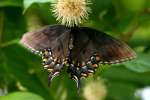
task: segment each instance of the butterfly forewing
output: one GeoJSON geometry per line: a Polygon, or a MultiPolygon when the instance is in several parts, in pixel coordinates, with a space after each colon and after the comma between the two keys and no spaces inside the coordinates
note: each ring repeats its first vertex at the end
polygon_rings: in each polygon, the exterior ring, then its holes
{"type": "Polygon", "coordinates": [[[70,29],[66,28],[65,26],[59,25],[51,25],[47,26],[37,31],[33,32],[29,32],[25,34],[21,40],[21,43],[25,45],[27,48],[35,50],[41,50],[49,48],[51,48],[54,55],[59,58],[65,58],[67,54],[68,50],[69,37],[70,29]]]}
{"type": "Polygon", "coordinates": [[[75,61],[83,62],[87,62],[93,54],[96,54],[99,58],[99,63],[105,64],[106,63],[110,64],[115,63],[117,63],[128,60],[135,58],[135,54],[133,50],[129,48],[129,46],[123,42],[108,35],[102,32],[98,31],[97,30],[85,27],[81,27],[80,29],[75,29],[74,32],[73,30],[75,39],[74,46],[72,54],[72,59],[75,59],[75,61]]]}

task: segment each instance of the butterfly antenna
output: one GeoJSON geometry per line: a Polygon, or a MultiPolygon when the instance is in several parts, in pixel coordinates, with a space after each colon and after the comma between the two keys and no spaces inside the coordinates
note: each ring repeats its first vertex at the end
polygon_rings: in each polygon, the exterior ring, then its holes
{"type": "Polygon", "coordinates": [[[56,77],[60,75],[60,72],[56,71],[51,73],[50,73],[48,77],[48,86],[50,86],[52,80],[56,77]]]}

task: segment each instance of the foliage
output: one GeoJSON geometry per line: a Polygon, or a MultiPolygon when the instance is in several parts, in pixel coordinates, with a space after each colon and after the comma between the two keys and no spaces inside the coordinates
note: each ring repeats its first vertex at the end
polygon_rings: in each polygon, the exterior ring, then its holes
{"type": "MultiPolygon", "coordinates": [[[[50,2],[55,1],[53,0],[2,0],[0,2],[0,91],[7,87],[8,91],[8,95],[0,97],[0,100],[19,100],[24,100],[24,98],[34,99],[39,100],[70,100],[83,99],[82,90],[80,96],[76,92],[76,88],[75,83],[71,81],[64,71],[63,75],[55,79],[50,87],[47,86],[47,73],[42,70],[41,59],[37,56],[31,53],[19,44],[19,40],[25,32],[33,30],[45,25],[57,23],[52,15],[50,11],[50,2]]],[[[150,81],[149,77],[150,73],[150,44],[149,46],[150,38],[150,0],[93,0],[92,9],[92,13],[89,20],[83,26],[93,27],[108,33],[127,42],[130,46],[136,50],[138,58],[130,62],[125,63],[120,65],[107,66],[101,66],[95,75],[83,81],[83,90],[85,85],[90,81],[95,80],[98,76],[104,79],[107,90],[107,100],[136,100],[134,94],[136,90],[150,85],[150,81]]]]}
{"type": "Polygon", "coordinates": [[[36,95],[32,93],[16,92],[14,93],[12,93],[6,96],[1,97],[1,100],[11,100],[9,99],[14,100],[34,100],[32,99],[39,100],[45,100],[43,99],[39,96],[36,95]]]}

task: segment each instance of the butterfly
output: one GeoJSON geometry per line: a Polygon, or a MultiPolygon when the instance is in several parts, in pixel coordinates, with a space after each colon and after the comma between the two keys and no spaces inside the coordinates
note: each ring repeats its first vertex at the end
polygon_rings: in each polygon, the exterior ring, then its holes
{"type": "Polygon", "coordinates": [[[67,71],[72,79],[76,82],[78,90],[80,87],[80,82],[81,78],[86,77],[87,77],[91,74],[95,73],[96,69],[98,68],[99,64],[113,64],[123,62],[135,58],[136,56],[135,52],[126,44],[123,42],[110,36],[103,32],[87,27],[74,27],[70,28],[63,25],[50,25],[42,28],[42,29],[24,34],[21,40],[21,43],[26,47],[30,49],[33,53],[38,54],[42,57],[42,63],[44,67],[49,73],[49,84],[53,79],[54,77],[59,76],[64,66],[67,66],[67,71]]]}

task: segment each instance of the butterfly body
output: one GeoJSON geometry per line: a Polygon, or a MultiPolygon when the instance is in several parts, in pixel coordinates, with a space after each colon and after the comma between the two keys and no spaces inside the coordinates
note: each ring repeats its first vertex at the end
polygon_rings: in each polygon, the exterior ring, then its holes
{"type": "Polygon", "coordinates": [[[29,32],[25,34],[21,40],[22,45],[23,44],[34,52],[37,53],[42,57],[44,69],[48,70],[50,73],[49,78],[50,82],[54,77],[58,76],[62,69],[64,65],[68,65],[68,69],[67,71],[70,75],[72,79],[76,81],[77,85],[78,89],[79,88],[80,80],[82,77],[86,77],[91,74],[95,72],[98,66],[98,64],[110,64],[117,63],[129,60],[135,58],[135,54],[133,50],[129,48],[130,47],[123,42],[110,36],[105,33],[91,28],[85,27],[78,27],[70,28],[66,27],[63,25],[49,25],[37,31],[33,32],[29,32]]]}

